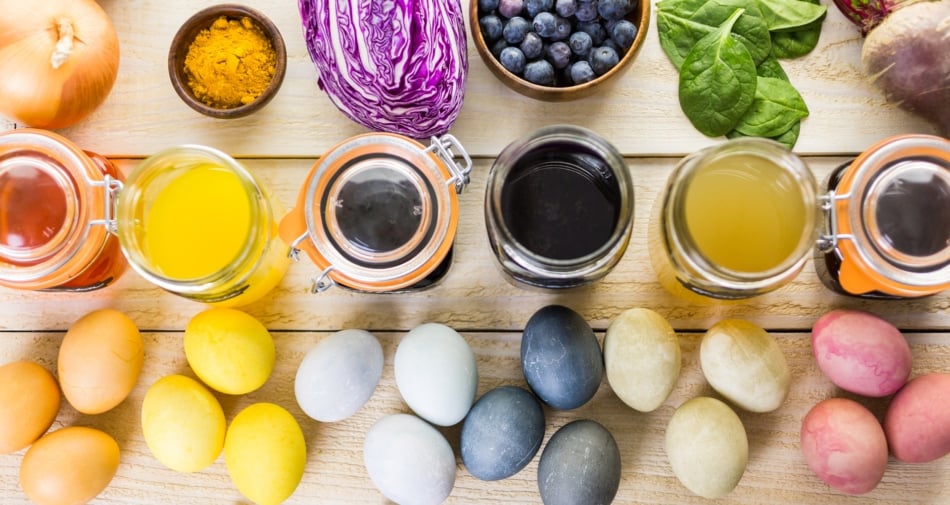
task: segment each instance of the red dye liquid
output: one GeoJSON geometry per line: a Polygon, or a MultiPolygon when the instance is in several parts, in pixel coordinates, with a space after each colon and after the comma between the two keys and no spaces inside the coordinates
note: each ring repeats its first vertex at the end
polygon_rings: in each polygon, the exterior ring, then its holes
{"type": "Polygon", "coordinates": [[[64,227],[67,214],[67,201],[66,193],[55,178],[47,172],[31,165],[20,165],[11,168],[0,173],[0,246],[11,252],[24,252],[44,246],[64,227]]]}

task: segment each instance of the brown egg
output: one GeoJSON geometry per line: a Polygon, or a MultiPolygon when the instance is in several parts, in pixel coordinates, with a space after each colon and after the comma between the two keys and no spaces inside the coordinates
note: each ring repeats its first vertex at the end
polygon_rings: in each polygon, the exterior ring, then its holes
{"type": "Polygon", "coordinates": [[[84,316],[71,326],[64,337],[59,353],[58,366],[59,379],[64,395],[70,404],[79,411],[86,414],[97,414],[110,410],[124,400],[135,386],[142,368],[144,357],[143,341],[136,325],[121,312],[109,308],[92,312],[84,316]]]}
{"type": "Polygon", "coordinates": [[[24,456],[20,470],[20,484],[27,497],[37,505],[74,505],[83,504],[93,499],[105,489],[114,477],[119,465],[120,452],[117,442],[109,435],[96,429],[85,427],[69,427],[49,433],[34,443],[24,456]]]}
{"type": "Polygon", "coordinates": [[[45,433],[57,416],[60,405],[60,390],[53,375],[39,364],[27,361],[17,361],[0,366],[0,454],[15,452],[28,446],[45,433]]]}

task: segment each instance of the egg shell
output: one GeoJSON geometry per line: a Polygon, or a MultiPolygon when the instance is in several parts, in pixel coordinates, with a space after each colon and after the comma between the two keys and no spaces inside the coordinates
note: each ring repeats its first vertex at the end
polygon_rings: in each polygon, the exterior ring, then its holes
{"type": "Polygon", "coordinates": [[[460,437],[461,458],[468,471],[478,479],[489,481],[504,479],[515,474],[528,465],[540,448],[545,433],[545,418],[542,406],[535,396],[526,390],[515,386],[502,386],[486,392],[473,406],[464,421],[460,437]]]}
{"type": "Polygon", "coordinates": [[[725,403],[717,399],[706,397],[697,397],[687,401],[676,410],[668,423],[665,439],[665,450],[675,476],[690,491],[704,498],[711,499],[722,497],[732,491],[740,481],[748,461],[748,440],[743,424],[735,412],[725,403]]]}
{"type": "Polygon", "coordinates": [[[735,319],[726,319],[712,326],[703,336],[700,346],[700,363],[705,378],[714,389],[740,408],[753,412],[770,412],[780,407],[790,393],[791,373],[783,353],[774,339],[765,330],[751,322],[735,319]]]}
{"type": "Polygon", "coordinates": [[[120,448],[111,436],[99,430],[87,427],[73,426],[50,432],[34,443],[23,457],[20,469],[19,483],[27,497],[36,505],[68,505],[85,503],[96,497],[109,485],[116,473],[120,462],[120,448]]]}
{"type": "Polygon", "coordinates": [[[41,365],[28,361],[16,361],[0,366],[0,433],[0,454],[16,452],[30,445],[46,432],[57,416],[60,405],[60,392],[58,384],[52,374],[41,365]]]}
{"type": "Polygon", "coordinates": [[[144,344],[138,329],[132,320],[117,310],[103,309],[88,313],[73,324],[63,338],[58,357],[58,377],[65,398],[77,410],[85,414],[99,414],[112,409],[124,400],[134,388],[140,375],[144,360],[144,344]]]}
{"type": "Polygon", "coordinates": [[[910,348],[900,331],[890,323],[875,315],[862,311],[838,309],[831,311],[817,320],[812,329],[812,346],[815,359],[820,369],[837,386],[847,391],[870,397],[882,397],[895,393],[906,381],[911,371],[912,359],[910,348]]]}
{"type": "Polygon", "coordinates": [[[377,338],[367,331],[350,329],[337,332],[323,339],[307,353],[299,366],[295,378],[295,396],[300,407],[309,417],[322,422],[333,422],[342,420],[354,414],[370,399],[376,388],[382,373],[384,362],[383,350],[377,338]]]}
{"type": "Polygon", "coordinates": [[[603,356],[597,339],[588,323],[577,313],[571,309],[560,305],[551,305],[542,308],[533,314],[526,325],[521,341],[521,360],[524,377],[535,394],[545,403],[554,409],[569,410],[582,406],[594,396],[603,378],[604,370],[603,356]]]}
{"type": "Polygon", "coordinates": [[[943,457],[950,453],[950,373],[932,373],[915,378],[907,383],[894,397],[889,404],[884,420],[884,429],[891,452],[901,461],[915,463],[926,463],[943,457]]]}
{"type": "Polygon", "coordinates": [[[272,338],[265,326],[252,316],[239,310],[226,308],[212,308],[197,314],[187,324],[184,335],[184,345],[187,361],[197,376],[212,389],[226,394],[235,395],[245,394],[257,390],[267,381],[274,368],[276,353],[272,338]]]}
{"type": "Polygon", "coordinates": [[[420,417],[436,425],[449,426],[459,423],[465,416],[473,404],[477,390],[478,376],[475,355],[466,340],[450,327],[436,323],[427,323],[414,328],[401,339],[394,356],[394,374],[398,390],[410,408],[420,417]]]}
{"type": "Polygon", "coordinates": [[[866,408],[853,400],[842,398],[831,398],[823,401],[812,408],[803,420],[800,438],[801,447],[806,463],[819,478],[831,487],[848,494],[864,494],[874,489],[882,478],[886,468],[888,457],[887,443],[883,429],[872,413],[866,408]]]}
{"type": "Polygon", "coordinates": [[[455,457],[449,444],[443,435],[420,418],[407,414],[394,414],[382,418],[373,425],[367,433],[364,442],[364,465],[373,483],[386,498],[402,505],[436,505],[442,503],[451,493],[456,479],[456,466],[455,457]]]}
{"type": "Polygon", "coordinates": [[[607,429],[595,421],[583,419],[566,424],[554,433],[543,451],[538,468],[538,485],[543,504],[548,505],[607,504],[612,502],[619,488],[621,473],[621,459],[619,449],[613,437],[607,429]]]}
{"type": "Polygon", "coordinates": [[[290,497],[302,479],[306,463],[307,451],[303,432],[294,417],[286,409],[271,403],[256,403],[247,407],[235,416],[227,430],[224,447],[225,463],[229,476],[242,495],[259,505],[277,505],[290,497]]]}
{"type": "Polygon", "coordinates": [[[224,445],[226,422],[221,405],[208,389],[195,380],[181,375],[169,375],[155,382],[147,391],[143,401],[141,411],[143,436],[148,447],[157,460],[171,469],[182,472],[196,472],[212,464],[220,454],[224,445]]]}
{"type": "Polygon", "coordinates": [[[634,308],[622,313],[610,323],[605,335],[603,352],[607,380],[615,394],[628,406],[641,412],[650,412],[658,408],[667,399],[674,388],[679,377],[681,368],[681,349],[674,330],[665,318],[650,309],[634,308]]]}

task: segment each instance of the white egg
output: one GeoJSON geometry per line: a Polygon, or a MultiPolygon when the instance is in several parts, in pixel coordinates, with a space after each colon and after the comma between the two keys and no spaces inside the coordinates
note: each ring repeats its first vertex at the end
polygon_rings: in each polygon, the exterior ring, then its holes
{"type": "Polygon", "coordinates": [[[385,497],[401,505],[436,505],[442,503],[451,493],[456,479],[456,461],[450,445],[441,433],[421,419],[407,414],[395,414],[380,419],[367,433],[364,444],[364,464],[373,483],[385,497]]]}
{"type": "Polygon", "coordinates": [[[334,422],[347,418],[359,410],[373,394],[382,374],[384,359],[382,347],[376,337],[364,330],[349,329],[340,331],[323,339],[305,356],[298,369],[295,380],[295,393],[297,401],[303,411],[313,419],[323,422],[334,422]]]}
{"type": "Polygon", "coordinates": [[[430,322],[417,327],[406,334],[399,343],[394,360],[394,371],[398,390],[408,405],[417,415],[434,424],[442,426],[450,426],[458,423],[466,416],[474,401],[478,380],[476,361],[474,353],[463,337],[447,326],[430,322]]]}

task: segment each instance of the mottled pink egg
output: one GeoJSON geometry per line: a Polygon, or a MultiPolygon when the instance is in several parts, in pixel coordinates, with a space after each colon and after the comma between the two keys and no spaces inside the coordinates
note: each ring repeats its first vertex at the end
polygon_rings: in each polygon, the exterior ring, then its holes
{"type": "Polygon", "coordinates": [[[882,478],[886,468],[888,457],[887,443],[883,429],[872,413],[857,402],[842,398],[833,398],[825,400],[813,407],[803,420],[800,438],[801,447],[806,463],[819,478],[833,488],[851,494],[864,494],[875,488],[882,478]]]}
{"type": "Polygon", "coordinates": [[[884,420],[884,428],[891,451],[897,459],[907,462],[920,463],[932,461],[950,453],[950,373],[932,373],[915,378],[896,394],[889,405],[884,420]]]}
{"type": "Polygon", "coordinates": [[[886,320],[867,312],[839,309],[825,314],[814,324],[812,332],[812,348],[818,366],[833,383],[844,390],[870,397],[883,397],[894,393],[904,385],[911,371],[911,351],[905,339],[898,329],[886,320]]]}

